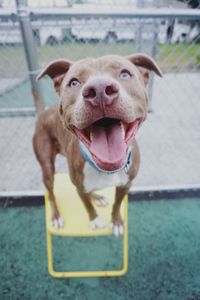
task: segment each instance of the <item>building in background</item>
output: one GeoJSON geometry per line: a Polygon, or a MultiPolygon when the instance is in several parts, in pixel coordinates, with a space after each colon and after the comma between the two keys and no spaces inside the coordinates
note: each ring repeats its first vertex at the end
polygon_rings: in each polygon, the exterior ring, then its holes
{"type": "MultiPolygon", "coordinates": [[[[60,43],[77,41],[82,42],[94,42],[103,41],[107,42],[120,41],[134,41],[138,39],[138,35],[142,35],[143,40],[148,40],[152,38],[152,31],[155,31],[155,24],[150,20],[140,22],[140,20],[108,18],[104,19],[88,18],[67,18],[64,20],[53,20],[52,17],[55,14],[63,14],[64,10],[68,12],[83,12],[96,11],[97,7],[99,12],[109,11],[113,9],[118,10],[134,10],[138,8],[167,7],[176,8],[187,8],[190,3],[194,3],[195,0],[182,1],[146,0],[22,0],[27,5],[32,21],[33,31],[36,43],[40,45],[54,45],[60,43]],[[45,20],[38,20],[36,17],[37,13],[43,12],[48,15],[45,20]]],[[[156,23],[157,31],[157,41],[160,43],[168,43],[191,42],[198,39],[200,28],[199,24],[182,23],[171,20],[167,22],[164,21],[156,23]]],[[[21,43],[21,36],[15,14],[16,10],[15,0],[0,0],[0,14],[1,18],[0,29],[0,45],[15,45],[21,43]],[[6,19],[6,15],[11,17],[6,19]]]]}

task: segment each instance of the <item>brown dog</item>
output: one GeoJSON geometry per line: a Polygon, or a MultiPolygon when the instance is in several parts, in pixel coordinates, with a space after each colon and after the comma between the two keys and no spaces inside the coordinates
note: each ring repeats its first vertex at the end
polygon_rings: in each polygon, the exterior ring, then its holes
{"type": "Polygon", "coordinates": [[[146,87],[149,77],[149,71],[154,71],[157,75],[162,76],[160,69],[151,58],[143,54],[136,54],[128,57],[113,55],[104,56],[97,59],[89,58],[74,63],[67,60],[58,60],[50,63],[37,78],[39,79],[46,75],[50,76],[54,83],[54,87],[60,98],[59,104],[41,113],[38,119],[33,140],[33,144],[36,155],[42,169],[44,183],[48,190],[52,213],[52,223],[57,228],[63,226],[64,222],[58,210],[53,189],[54,174],[55,170],[54,165],[56,154],[61,153],[67,158],[70,177],[87,210],[92,227],[97,228],[105,226],[98,216],[92,204],[92,198],[96,200],[99,204],[106,205],[106,201],[103,197],[96,195],[93,191],[109,186],[116,186],[115,202],[113,206],[111,224],[115,235],[123,234],[123,221],[120,214],[120,207],[123,197],[128,191],[132,181],[138,171],[140,158],[135,136],[139,127],[146,118],[147,110],[147,100],[146,87]]]}

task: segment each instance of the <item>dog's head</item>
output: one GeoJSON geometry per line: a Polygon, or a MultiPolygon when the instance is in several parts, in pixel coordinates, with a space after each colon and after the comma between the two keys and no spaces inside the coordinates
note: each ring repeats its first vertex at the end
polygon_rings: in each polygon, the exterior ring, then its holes
{"type": "Polygon", "coordinates": [[[65,127],[73,131],[78,138],[90,152],[97,166],[104,170],[112,171],[120,168],[126,159],[127,155],[127,150],[131,140],[135,138],[136,133],[139,127],[146,117],[147,111],[147,98],[146,87],[149,77],[149,71],[154,71],[157,75],[162,76],[161,71],[153,59],[143,54],[137,54],[126,57],[114,55],[105,56],[95,59],[91,58],[78,61],[74,63],[67,60],[59,60],[52,62],[39,74],[38,79],[48,74],[54,81],[54,86],[60,97],[59,113],[65,127]]]}

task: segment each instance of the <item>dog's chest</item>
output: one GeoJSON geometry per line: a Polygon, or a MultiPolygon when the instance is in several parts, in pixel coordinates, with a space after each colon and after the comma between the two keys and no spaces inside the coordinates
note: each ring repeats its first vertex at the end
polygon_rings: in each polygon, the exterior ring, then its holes
{"type": "Polygon", "coordinates": [[[84,183],[83,181],[85,193],[86,192],[91,192],[96,190],[100,190],[107,187],[116,186],[120,186],[125,185],[128,181],[129,180],[128,176],[123,169],[115,173],[111,174],[102,173],[98,171],[92,167],[86,162],[83,170],[84,174],[84,183]]]}

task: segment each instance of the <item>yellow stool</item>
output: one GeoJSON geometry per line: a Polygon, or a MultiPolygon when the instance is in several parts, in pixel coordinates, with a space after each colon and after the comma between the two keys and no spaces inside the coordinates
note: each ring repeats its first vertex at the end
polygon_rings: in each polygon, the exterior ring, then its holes
{"type": "Polygon", "coordinates": [[[72,272],[68,271],[58,272],[54,270],[53,265],[52,235],[74,237],[87,237],[108,235],[112,234],[111,229],[109,229],[109,224],[111,220],[111,212],[114,199],[114,188],[109,188],[101,191],[100,194],[105,196],[109,201],[109,205],[105,207],[96,206],[95,208],[106,224],[105,228],[101,229],[91,230],[88,215],[82,202],[77,193],[76,189],[70,180],[69,176],[66,174],[56,174],[54,180],[54,192],[56,197],[58,208],[65,221],[64,227],[59,229],[52,228],[50,216],[51,216],[50,205],[48,198],[48,191],[45,192],[45,201],[46,223],[48,266],[49,273],[54,277],[60,278],[67,277],[89,277],[112,276],[119,276],[123,275],[127,272],[128,264],[128,200],[126,194],[121,207],[121,212],[123,217],[124,223],[123,250],[123,268],[118,270],[86,271],[78,271],[72,272]]]}

